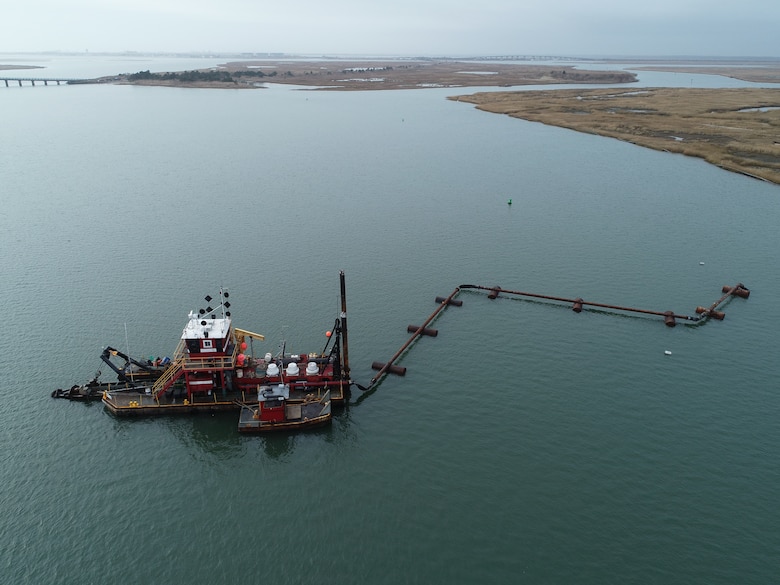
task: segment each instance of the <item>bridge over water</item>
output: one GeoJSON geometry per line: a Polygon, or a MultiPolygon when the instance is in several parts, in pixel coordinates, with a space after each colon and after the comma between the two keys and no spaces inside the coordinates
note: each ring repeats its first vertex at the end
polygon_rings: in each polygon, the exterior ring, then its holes
{"type": "Polygon", "coordinates": [[[72,83],[83,83],[89,81],[85,79],[67,78],[60,77],[56,78],[18,77],[0,77],[0,81],[5,82],[5,86],[9,87],[12,82],[16,82],[19,86],[23,86],[24,82],[28,82],[31,86],[35,86],[37,83],[45,85],[54,84],[58,85],[72,83]]]}

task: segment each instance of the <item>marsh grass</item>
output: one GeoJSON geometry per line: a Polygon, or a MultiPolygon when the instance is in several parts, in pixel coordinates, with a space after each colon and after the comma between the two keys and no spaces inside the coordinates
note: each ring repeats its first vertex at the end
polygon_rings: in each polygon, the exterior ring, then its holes
{"type": "Polygon", "coordinates": [[[665,88],[611,89],[482,93],[449,98],[476,104],[479,109],[584,132],[617,138],[650,148],[698,157],[728,170],[745,174],[780,184],[780,89],[739,88],[731,89],[665,88]]]}

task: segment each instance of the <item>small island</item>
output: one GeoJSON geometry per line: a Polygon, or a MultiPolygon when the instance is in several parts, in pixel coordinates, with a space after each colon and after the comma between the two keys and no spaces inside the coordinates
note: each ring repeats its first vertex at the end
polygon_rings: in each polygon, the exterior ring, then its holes
{"type": "Polygon", "coordinates": [[[259,88],[266,82],[295,85],[321,91],[418,89],[425,88],[477,87],[503,87],[560,84],[619,84],[636,82],[636,74],[624,71],[577,70],[574,66],[522,64],[483,61],[463,61],[440,59],[357,60],[353,61],[334,60],[312,61],[292,59],[230,62],[214,69],[173,73],[151,73],[147,71],[103,78],[95,81],[128,84],[212,88],[259,88]]]}

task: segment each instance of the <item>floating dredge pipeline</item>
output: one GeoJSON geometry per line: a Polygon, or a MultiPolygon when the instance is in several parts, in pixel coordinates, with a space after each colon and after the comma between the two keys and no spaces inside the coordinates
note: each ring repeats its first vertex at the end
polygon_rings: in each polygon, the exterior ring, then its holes
{"type": "Polygon", "coordinates": [[[488,291],[488,299],[496,299],[501,294],[513,295],[569,303],[574,312],[579,313],[587,306],[617,311],[631,312],[661,316],[668,327],[674,327],[677,320],[697,322],[710,318],[723,321],[725,313],[717,309],[728,297],[735,296],[747,299],[751,292],[741,282],[733,286],[722,286],[723,295],[708,307],[697,306],[693,316],[677,314],[672,311],[657,311],[586,301],[581,298],[569,298],[504,289],[498,286],[489,287],[469,284],[461,284],[447,297],[436,297],[435,301],[439,305],[421,326],[409,325],[406,330],[413,334],[386,363],[374,361],[371,368],[378,371],[366,387],[361,389],[368,390],[378,383],[386,374],[391,373],[402,376],[407,372],[405,367],[395,365],[395,361],[405,352],[416,339],[423,335],[434,337],[438,335],[438,330],[427,327],[441,311],[449,305],[462,306],[462,301],[455,298],[462,289],[472,289],[488,291]]]}

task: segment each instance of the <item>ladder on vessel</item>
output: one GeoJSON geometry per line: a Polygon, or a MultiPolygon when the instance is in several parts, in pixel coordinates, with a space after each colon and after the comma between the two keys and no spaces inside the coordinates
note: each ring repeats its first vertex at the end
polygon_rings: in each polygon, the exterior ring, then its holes
{"type": "Polygon", "coordinates": [[[154,383],[152,387],[152,394],[155,400],[159,400],[159,396],[169,389],[184,373],[184,366],[186,359],[184,352],[184,342],[181,340],[177,347],[174,355],[174,359],[171,364],[160,377],[154,383]]]}

